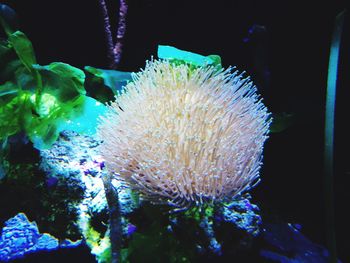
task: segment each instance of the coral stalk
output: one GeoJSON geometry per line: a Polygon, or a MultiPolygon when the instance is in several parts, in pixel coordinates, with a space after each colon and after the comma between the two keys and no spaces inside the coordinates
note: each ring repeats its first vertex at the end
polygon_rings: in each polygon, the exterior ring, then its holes
{"type": "Polygon", "coordinates": [[[113,50],[115,62],[115,68],[119,65],[121,58],[122,53],[123,41],[126,30],[126,16],[128,8],[127,3],[126,5],[126,0],[120,0],[119,13],[119,17],[117,31],[115,42],[115,45],[113,50]]]}
{"type": "Polygon", "coordinates": [[[107,44],[108,52],[108,57],[110,61],[110,68],[115,69],[117,68],[120,62],[122,53],[123,41],[126,30],[126,18],[128,6],[125,0],[120,0],[119,7],[119,17],[115,40],[113,42],[113,38],[108,10],[105,0],[99,0],[99,2],[104,21],[104,25],[107,44]]]}
{"type": "Polygon", "coordinates": [[[111,254],[111,263],[116,263],[121,262],[120,252],[122,240],[122,233],[121,216],[119,202],[118,194],[118,190],[114,188],[112,184],[112,177],[108,173],[102,177],[107,202],[109,210],[109,222],[110,232],[111,254]]]}
{"type": "MultiPolygon", "coordinates": [[[[110,219],[110,230],[111,252],[112,263],[116,263],[120,262],[120,251],[122,239],[121,218],[120,211],[118,194],[117,190],[113,188],[111,176],[107,175],[103,177],[104,188],[109,209],[110,219]]],[[[99,0],[100,5],[104,21],[104,25],[107,43],[108,51],[108,57],[110,61],[110,68],[115,69],[117,68],[121,58],[123,38],[125,33],[126,27],[126,23],[127,5],[125,0],[120,0],[119,13],[119,20],[117,29],[117,33],[114,45],[110,22],[107,6],[105,0],[99,0]]]]}
{"type": "Polygon", "coordinates": [[[107,44],[108,52],[108,56],[110,63],[110,67],[114,69],[115,59],[114,46],[113,41],[110,23],[109,14],[108,16],[108,11],[105,0],[99,0],[101,10],[103,17],[104,23],[104,27],[107,44]]]}

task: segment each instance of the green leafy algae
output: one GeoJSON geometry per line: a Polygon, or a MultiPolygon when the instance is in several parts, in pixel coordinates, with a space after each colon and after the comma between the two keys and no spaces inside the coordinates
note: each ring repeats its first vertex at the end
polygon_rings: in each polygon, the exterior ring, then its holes
{"type": "Polygon", "coordinates": [[[99,115],[104,113],[105,109],[104,105],[86,95],[85,84],[85,75],[84,71],[62,62],[54,62],[48,65],[42,66],[37,64],[32,44],[25,34],[19,31],[12,32],[8,31],[8,40],[0,42],[0,119],[2,120],[0,124],[0,141],[5,141],[10,136],[22,132],[33,142],[35,147],[39,149],[44,149],[50,147],[57,139],[60,131],[64,129],[71,129],[75,131],[93,134],[94,129],[97,125],[97,119],[99,115]]]}
{"type": "Polygon", "coordinates": [[[194,68],[200,67],[211,66],[217,67],[218,69],[222,68],[221,64],[221,60],[220,56],[216,55],[213,55],[205,56],[191,52],[182,50],[179,49],[171,46],[167,46],[159,45],[158,48],[158,57],[161,59],[165,59],[170,61],[176,64],[188,64],[194,68]]]}

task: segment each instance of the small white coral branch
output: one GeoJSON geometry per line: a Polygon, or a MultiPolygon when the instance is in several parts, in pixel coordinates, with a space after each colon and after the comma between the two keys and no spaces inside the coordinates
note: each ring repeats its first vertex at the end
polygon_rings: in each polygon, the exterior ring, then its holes
{"type": "Polygon", "coordinates": [[[202,67],[194,69],[185,64],[175,65],[167,61],[150,61],[143,71],[135,74],[133,80],[109,107],[108,113],[102,119],[97,133],[103,141],[99,149],[104,158],[107,168],[112,172],[121,177],[144,196],[154,202],[166,202],[181,208],[194,204],[218,200],[231,199],[240,192],[248,189],[258,181],[264,143],[267,138],[270,121],[270,115],[257,94],[256,89],[248,78],[244,78],[231,68],[219,71],[213,67],[202,67]]]}

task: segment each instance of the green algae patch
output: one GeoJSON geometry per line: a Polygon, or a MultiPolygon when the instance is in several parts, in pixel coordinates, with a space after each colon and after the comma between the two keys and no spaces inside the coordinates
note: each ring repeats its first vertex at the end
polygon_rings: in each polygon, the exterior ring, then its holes
{"type": "Polygon", "coordinates": [[[85,66],[84,70],[86,77],[85,85],[84,85],[88,95],[89,96],[103,103],[107,103],[114,100],[116,95],[121,92],[124,87],[128,82],[132,80],[132,72],[127,72],[114,70],[102,69],[89,66],[85,66]]]}
{"type": "Polygon", "coordinates": [[[177,63],[181,64],[183,63],[191,65],[195,67],[212,66],[216,67],[221,68],[221,60],[220,56],[216,55],[213,55],[205,56],[195,53],[187,51],[181,50],[177,48],[171,46],[167,46],[159,45],[158,48],[158,58],[168,60],[177,64],[177,63]]]}
{"type": "Polygon", "coordinates": [[[6,141],[9,136],[22,132],[32,141],[37,149],[45,149],[50,147],[57,139],[60,132],[64,129],[69,129],[80,132],[90,134],[94,133],[97,122],[98,116],[104,113],[104,105],[86,95],[85,85],[85,75],[84,71],[62,62],[54,62],[48,65],[38,65],[35,56],[32,44],[25,34],[18,31],[9,34],[7,41],[0,42],[0,119],[2,120],[0,124],[0,141],[6,141]]]}

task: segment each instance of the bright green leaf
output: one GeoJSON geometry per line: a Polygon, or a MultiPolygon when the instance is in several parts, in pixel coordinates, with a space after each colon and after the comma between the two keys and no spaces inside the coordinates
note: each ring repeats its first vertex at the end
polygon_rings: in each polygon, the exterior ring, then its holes
{"type": "Polygon", "coordinates": [[[29,93],[25,92],[20,92],[17,96],[13,97],[8,100],[0,100],[0,140],[6,139],[9,136],[15,134],[23,129],[23,125],[24,123],[22,118],[26,112],[30,111],[28,106],[31,104],[28,104],[29,93]]]}
{"type": "Polygon", "coordinates": [[[122,90],[122,87],[126,85],[128,81],[132,79],[130,72],[125,72],[114,70],[110,70],[95,68],[87,65],[84,69],[86,73],[86,78],[85,87],[89,95],[97,99],[102,102],[107,102],[113,100],[114,96],[118,94],[118,91],[122,90]]]}
{"type": "Polygon", "coordinates": [[[48,93],[54,96],[58,101],[62,102],[66,102],[76,98],[78,96],[86,93],[84,86],[85,75],[83,71],[68,64],[63,63],[59,62],[55,62],[46,66],[34,65],[32,66],[39,72],[42,77],[43,87],[43,93],[48,93]]]}
{"type": "Polygon", "coordinates": [[[29,71],[32,71],[32,64],[36,64],[36,60],[33,47],[31,41],[27,38],[25,34],[19,31],[17,31],[9,35],[8,40],[14,49],[18,56],[21,61],[29,71]]]}
{"type": "Polygon", "coordinates": [[[84,70],[95,76],[103,79],[105,85],[114,90],[119,88],[121,83],[126,83],[126,82],[131,80],[131,72],[126,72],[114,70],[110,70],[95,68],[90,66],[86,66],[85,68],[84,66],[84,70]]]}
{"type": "MultiPolygon", "coordinates": [[[[34,115],[30,113],[25,117],[26,121],[25,126],[25,131],[34,145],[38,149],[43,149],[48,148],[55,142],[59,135],[59,132],[64,130],[60,128],[63,123],[67,121],[75,118],[81,114],[84,103],[85,96],[80,96],[71,101],[61,103],[55,99],[52,95],[45,93],[41,99],[39,104],[39,108],[36,106],[36,111],[39,115],[34,115]]],[[[34,95],[30,96],[33,98],[34,95]]]]}
{"type": "Polygon", "coordinates": [[[219,68],[222,68],[222,63],[221,65],[222,61],[221,63],[221,57],[218,55],[210,55],[206,57],[210,58],[213,62],[213,65],[219,68]]]}
{"type": "Polygon", "coordinates": [[[194,53],[182,50],[179,49],[171,46],[167,46],[159,45],[158,48],[158,57],[162,59],[166,59],[172,61],[178,61],[183,63],[187,63],[194,66],[198,67],[211,65],[212,66],[220,66],[221,68],[221,58],[217,55],[204,56],[199,54],[194,53]]]}

